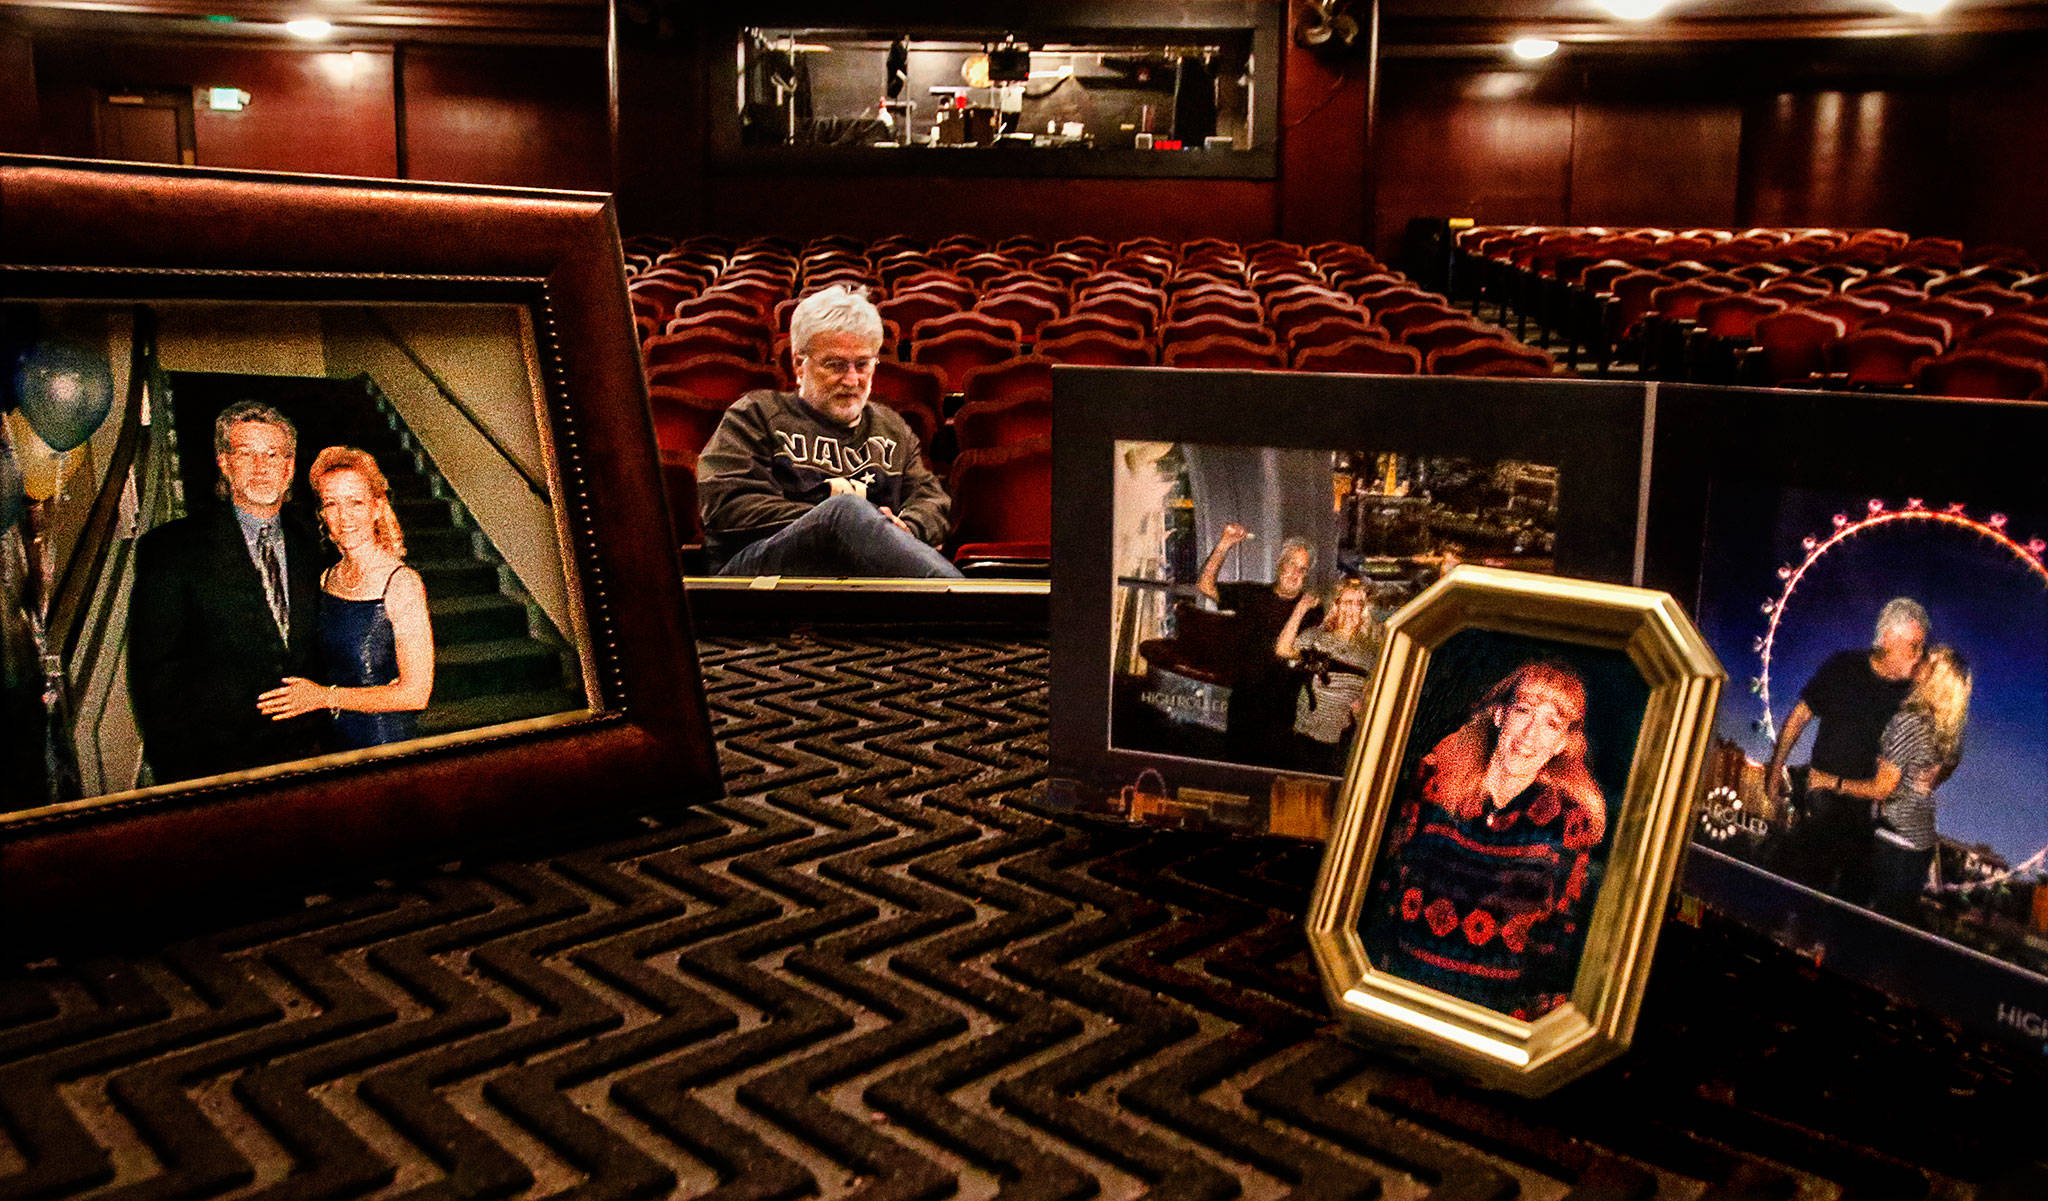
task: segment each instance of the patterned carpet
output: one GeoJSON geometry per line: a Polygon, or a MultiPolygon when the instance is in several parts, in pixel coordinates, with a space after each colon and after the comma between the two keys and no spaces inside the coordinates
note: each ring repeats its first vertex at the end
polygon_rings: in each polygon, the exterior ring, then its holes
{"type": "Polygon", "coordinates": [[[1320,848],[1286,841],[1060,824],[1019,806],[1045,771],[1044,639],[1031,633],[798,633],[703,642],[731,800],[554,838],[544,854],[504,856],[353,885],[247,924],[135,953],[17,964],[0,984],[0,1199],[393,1198],[1165,1198],[2042,1198],[2041,1078],[1714,924],[1669,927],[1636,1052],[1544,1102],[1517,1101],[1465,1088],[1337,1039],[1298,928],[1320,848]]]}

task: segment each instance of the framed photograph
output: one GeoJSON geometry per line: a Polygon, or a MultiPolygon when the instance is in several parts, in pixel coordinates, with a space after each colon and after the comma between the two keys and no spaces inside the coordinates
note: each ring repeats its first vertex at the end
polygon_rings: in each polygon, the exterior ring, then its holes
{"type": "Polygon", "coordinates": [[[1628,583],[1636,577],[1645,427],[1643,387],[1616,383],[1065,368],[1055,370],[1057,440],[1053,492],[1061,501],[1053,584],[1052,778],[1044,800],[1050,807],[1159,825],[1202,825],[1317,839],[1327,837],[1343,763],[1363,724],[1360,715],[1389,616],[1450,567],[1467,563],[1628,583]]]}
{"type": "Polygon", "coordinates": [[[1673,599],[1650,590],[1460,566],[1394,617],[1306,923],[1325,990],[1341,1018],[1360,1036],[1401,1045],[1494,1087],[1538,1095],[1622,1053],[1632,1034],[1658,932],[1688,834],[1707,736],[1723,679],[1720,666],[1673,599]]]}
{"type": "Polygon", "coordinates": [[[1686,887],[1708,904],[1750,923],[1823,965],[1990,1036],[2038,1050],[2048,1046],[2048,818],[2037,783],[2048,770],[2048,571],[2048,489],[2038,463],[2048,408],[2033,403],[1667,388],[1660,397],[1650,567],[1656,584],[1691,600],[1702,634],[1740,683],[1717,720],[1686,887]]]}
{"type": "Polygon", "coordinates": [[[10,911],[81,912],[249,884],[408,856],[614,803],[716,796],[718,775],[624,295],[616,230],[606,197],[0,158],[0,346],[8,377],[0,460],[0,607],[9,769],[0,788],[0,903],[10,911]]]}

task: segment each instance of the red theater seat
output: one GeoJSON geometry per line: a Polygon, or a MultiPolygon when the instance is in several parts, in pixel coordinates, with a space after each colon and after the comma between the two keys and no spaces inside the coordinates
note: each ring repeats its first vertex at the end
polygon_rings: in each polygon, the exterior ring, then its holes
{"type": "Polygon", "coordinates": [[[1081,332],[1105,333],[1116,337],[1142,341],[1147,340],[1146,327],[1138,323],[1100,313],[1076,313],[1049,321],[1040,326],[1037,341],[1042,342],[1081,332]]]}
{"type": "Polygon", "coordinates": [[[1164,304],[1159,300],[1148,300],[1124,291],[1096,291],[1076,301],[1072,313],[1096,313],[1139,324],[1141,328],[1149,330],[1156,327],[1164,304]]]}
{"type": "Polygon", "coordinates": [[[760,363],[725,354],[708,354],[675,363],[667,363],[647,369],[649,387],[660,386],[677,389],[705,402],[727,405],[749,391],[776,388],[779,382],[777,373],[760,363]]]}
{"type": "Polygon", "coordinates": [[[1122,337],[1106,332],[1084,330],[1060,336],[1041,338],[1036,347],[1038,353],[1055,364],[1111,366],[1149,366],[1155,362],[1155,352],[1150,341],[1122,337]]]}
{"type": "Polygon", "coordinates": [[[962,306],[950,295],[914,291],[891,296],[876,306],[884,319],[896,323],[900,329],[913,330],[921,322],[963,311],[962,306]]]}
{"type": "Polygon", "coordinates": [[[1835,349],[1835,364],[1852,388],[1904,389],[1913,385],[1915,368],[1922,362],[1940,355],[1943,350],[1943,343],[1936,338],[1916,336],[1899,330],[1866,328],[1843,337],[1835,349]]]}
{"type": "Polygon", "coordinates": [[[1363,310],[1353,310],[1350,314],[1329,317],[1296,327],[1287,334],[1286,341],[1290,353],[1297,355],[1310,348],[1329,345],[1352,338],[1370,335],[1389,337],[1388,331],[1382,327],[1371,324],[1363,310]]]}
{"type": "Polygon", "coordinates": [[[687,453],[693,460],[708,441],[725,412],[726,405],[707,402],[679,389],[665,386],[654,386],[649,388],[649,405],[658,448],[664,453],[687,453]]]}
{"type": "Polygon", "coordinates": [[[2015,328],[2002,329],[1989,334],[1981,333],[1981,326],[1960,349],[1989,351],[2038,362],[2048,362],[2048,333],[2015,328]]]}
{"type": "Polygon", "coordinates": [[[1264,311],[1255,297],[1248,293],[1219,290],[1203,290],[1197,292],[1176,294],[1168,309],[1168,318],[1175,321],[1209,315],[1224,316],[1256,325],[1264,320],[1264,311]]]}
{"type": "Polygon", "coordinates": [[[769,356],[761,334],[741,334],[725,329],[707,326],[698,328],[686,327],[655,335],[643,343],[643,359],[648,369],[677,364],[709,354],[723,354],[766,365],[769,356]]]}
{"type": "Polygon", "coordinates": [[[1833,346],[1845,335],[1846,327],[1841,319],[1799,308],[1794,308],[1759,320],[1755,328],[1757,351],[1751,357],[1751,368],[1762,383],[1773,386],[1804,385],[1815,375],[1827,371],[1833,346]]]}
{"type": "Polygon", "coordinates": [[[1411,328],[1401,336],[1401,340],[1426,356],[1433,351],[1477,341],[1506,342],[1509,337],[1507,330],[1468,319],[1452,319],[1411,328]]]}
{"type": "Polygon", "coordinates": [[[1015,357],[1003,363],[970,369],[965,375],[962,393],[967,403],[999,401],[1027,397],[1050,400],[1052,394],[1051,361],[1038,354],[1015,357]]]}
{"type": "Polygon", "coordinates": [[[1355,374],[1411,375],[1420,373],[1424,356],[1412,347],[1375,338],[1359,337],[1325,346],[1307,348],[1296,356],[1294,367],[1300,371],[1355,374]]]}
{"type": "Polygon", "coordinates": [[[1050,440],[1052,433],[1053,406],[1050,395],[1022,395],[996,401],[974,401],[964,405],[954,414],[953,423],[960,452],[1027,443],[1036,440],[1050,440]]]}
{"type": "Polygon", "coordinates": [[[972,331],[1009,344],[1012,353],[1016,353],[1022,339],[1022,330],[1016,322],[975,310],[968,310],[925,319],[910,327],[910,340],[913,351],[919,346],[932,339],[961,331],[972,331]]]}
{"type": "Polygon", "coordinates": [[[943,423],[943,400],[948,379],[939,368],[918,364],[907,364],[881,358],[877,363],[870,396],[904,417],[919,438],[928,459],[930,455],[932,443],[943,423]]]}
{"type": "Polygon", "coordinates": [[[1556,362],[1546,353],[1533,347],[1490,341],[1480,341],[1433,351],[1424,358],[1424,372],[1433,375],[1525,375],[1545,377],[1555,374],[1556,362]]]}
{"type": "Polygon", "coordinates": [[[1024,341],[1034,340],[1038,330],[1046,322],[1057,318],[1062,314],[1060,305],[1049,299],[1021,292],[1010,292],[983,297],[973,311],[1017,326],[1024,341]]]}
{"type": "Polygon", "coordinates": [[[1169,348],[1211,337],[1224,336],[1236,338],[1252,344],[1269,346],[1277,344],[1274,331],[1260,324],[1244,321],[1218,314],[1211,314],[1173,321],[1160,328],[1159,337],[1162,347],[1169,348]]]}
{"type": "Polygon", "coordinates": [[[953,462],[947,487],[954,504],[954,528],[947,544],[956,563],[964,565],[975,560],[1050,560],[1051,551],[1051,452],[1049,438],[1016,445],[962,452],[953,462]]]}
{"type": "Polygon", "coordinates": [[[1859,292],[1854,294],[1844,293],[1799,302],[1798,307],[1839,318],[1848,332],[1856,332],[1872,321],[1886,315],[1890,309],[1890,301],[1859,292]]]}
{"type": "Polygon", "coordinates": [[[1020,353],[1017,340],[993,336],[978,329],[962,328],[913,342],[911,362],[936,366],[945,374],[947,393],[956,393],[962,390],[966,373],[971,369],[1003,362],[1020,353]]]}
{"type": "Polygon", "coordinates": [[[1711,337],[1750,340],[1757,320],[1790,307],[1786,300],[1747,293],[1737,293],[1706,299],[1698,305],[1694,317],[1701,331],[1711,337]]]}
{"type": "Polygon", "coordinates": [[[1861,329],[1889,329],[1919,337],[1935,338],[1946,347],[1954,342],[1954,329],[1948,319],[1929,313],[1896,310],[1881,316],[1865,321],[1861,329]]]}
{"type": "Polygon", "coordinates": [[[1261,344],[1228,335],[1204,337],[1191,342],[1165,345],[1161,362],[1167,367],[1234,369],[1277,369],[1285,366],[1285,358],[1277,346],[1271,341],[1269,332],[1267,343],[1261,344]]]}
{"type": "Polygon", "coordinates": [[[2048,386],[2048,365],[1990,351],[1969,350],[1952,353],[1922,362],[1915,373],[1915,387],[1918,392],[1930,395],[1990,399],[2028,399],[2048,386]]]}
{"type": "Polygon", "coordinates": [[[1390,307],[1382,306],[1372,309],[1376,323],[1386,329],[1391,336],[1398,338],[1408,330],[1447,320],[1464,320],[1469,318],[1469,314],[1455,307],[1435,301],[1422,301],[1402,304],[1390,307]]]}
{"type": "Polygon", "coordinates": [[[1993,314],[1991,305],[1974,303],[1951,296],[1939,296],[1917,302],[1897,311],[1938,317],[1948,322],[1956,337],[1965,336],[1977,322],[1993,314]]]}

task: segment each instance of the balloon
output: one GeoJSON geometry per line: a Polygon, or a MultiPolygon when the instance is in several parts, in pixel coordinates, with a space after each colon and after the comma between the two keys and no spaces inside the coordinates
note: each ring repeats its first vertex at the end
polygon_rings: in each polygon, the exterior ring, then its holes
{"type": "Polygon", "coordinates": [[[21,412],[25,414],[44,444],[56,451],[70,451],[83,443],[104,423],[112,404],[112,374],[105,354],[67,343],[43,343],[30,348],[22,357],[14,375],[14,388],[21,412]]]}
{"type": "Polygon", "coordinates": [[[10,445],[0,440],[0,534],[12,528],[20,519],[26,508],[25,482],[10,445]]]}
{"type": "Polygon", "coordinates": [[[56,496],[65,478],[78,468],[87,456],[57,452],[39,437],[22,412],[18,410],[4,414],[5,431],[12,445],[13,457],[23,481],[23,490],[30,501],[44,501],[56,496]]]}

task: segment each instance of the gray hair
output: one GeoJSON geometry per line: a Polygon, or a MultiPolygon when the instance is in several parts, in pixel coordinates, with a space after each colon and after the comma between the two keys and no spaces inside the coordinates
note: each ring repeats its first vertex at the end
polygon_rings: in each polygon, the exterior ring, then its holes
{"type": "Polygon", "coordinates": [[[296,428],[290,420],[272,406],[253,400],[242,400],[225,407],[216,418],[214,425],[214,446],[217,455],[227,454],[232,448],[228,432],[235,425],[253,421],[274,426],[283,431],[294,453],[296,449],[296,428]]]}
{"type": "Polygon", "coordinates": [[[1881,609],[1874,628],[1872,645],[1874,649],[1881,649],[1887,634],[1901,627],[1909,625],[1915,627],[1924,640],[1932,633],[1931,620],[1925,608],[1915,600],[1905,597],[1897,597],[1887,602],[1881,609]]]}
{"type": "MultiPolygon", "coordinates": [[[[217,456],[229,454],[233,448],[228,434],[233,426],[251,422],[267,424],[280,429],[285,435],[290,453],[296,455],[296,429],[293,423],[278,410],[264,403],[252,400],[242,400],[229,405],[217,416],[214,425],[214,443],[217,456]]],[[[220,500],[229,499],[231,492],[225,476],[215,479],[215,493],[220,500]]],[[[290,496],[291,488],[288,480],[285,495],[290,496]]]]}
{"type": "Polygon", "coordinates": [[[792,355],[807,356],[810,341],[820,333],[840,333],[852,335],[879,346],[884,336],[883,320],[874,304],[868,299],[864,288],[856,290],[835,283],[801,299],[792,312],[790,326],[792,355]]]}
{"type": "Polygon", "coordinates": [[[1305,553],[1307,557],[1306,567],[1313,567],[1318,559],[1318,550],[1312,542],[1304,537],[1294,536],[1285,539],[1278,548],[1275,563],[1275,569],[1293,552],[1298,550],[1305,553]]]}

